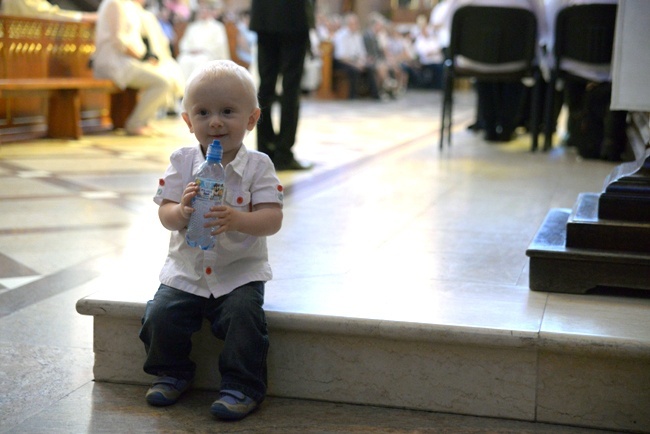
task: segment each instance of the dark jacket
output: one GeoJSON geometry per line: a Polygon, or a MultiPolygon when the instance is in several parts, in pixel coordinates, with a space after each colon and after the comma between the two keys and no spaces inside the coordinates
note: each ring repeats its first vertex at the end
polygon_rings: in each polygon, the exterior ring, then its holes
{"type": "Polygon", "coordinates": [[[252,0],[250,25],[250,29],[257,32],[302,33],[307,32],[315,26],[315,0],[252,0]]]}

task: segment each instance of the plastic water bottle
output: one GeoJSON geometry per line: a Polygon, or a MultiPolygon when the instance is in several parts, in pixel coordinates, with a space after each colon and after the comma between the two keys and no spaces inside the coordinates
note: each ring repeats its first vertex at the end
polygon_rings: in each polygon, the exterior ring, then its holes
{"type": "Polygon", "coordinates": [[[211,233],[212,227],[205,228],[204,225],[208,220],[203,216],[210,211],[211,207],[222,204],[224,193],[225,174],[224,169],[221,163],[223,150],[219,141],[215,139],[207,151],[206,160],[199,168],[197,175],[196,182],[199,187],[197,194],[192,201],[192,206],[195,210],[191,215],[186,234],[186,241],[189,246],[194,247],[199,247],[204,250],[209,250],[213,248],[215,244],[215,238],[211,233]]]}

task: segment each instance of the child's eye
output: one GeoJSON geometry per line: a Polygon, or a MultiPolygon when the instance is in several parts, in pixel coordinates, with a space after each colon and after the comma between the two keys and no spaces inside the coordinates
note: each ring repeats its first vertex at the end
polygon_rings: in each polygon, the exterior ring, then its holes
{"type": "Polygon", "coordinates": [[[229,115],[233,113],[232,109],[231,109],[227,108],[229,109],[224,109],[223,111],[224,115],[229,115]]]}
{"type": "Polygon", "coordinates": [[[198,111],[198,114],[201,116],[206,116],[208,113],[208,111],[204,109],[202,109],[198,111]]]}

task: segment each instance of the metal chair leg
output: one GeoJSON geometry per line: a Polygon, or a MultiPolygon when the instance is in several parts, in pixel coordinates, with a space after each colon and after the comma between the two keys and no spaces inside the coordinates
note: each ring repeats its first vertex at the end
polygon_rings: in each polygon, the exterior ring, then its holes
{"type": "Polygon", "coordinates": [[[552,147],[553,125],[554,99],[555,88],[557,81],[557,71],[552,71],[546,94],[544,120],[544,144],[543,151],[549,151],[552,147]]]}
{"type": "Polygon", "coordinates": [[[530,114],[531,123],[530,132],[532,136],[531,151],[534,152],[537,150],[538,146],[539,124],[540,119],[538,106],[539,107],[541,88],[541,81],[540,72],[537,68],[534,73],[534,83],[532,91],[531,110],[531,116],[530,114]]]}

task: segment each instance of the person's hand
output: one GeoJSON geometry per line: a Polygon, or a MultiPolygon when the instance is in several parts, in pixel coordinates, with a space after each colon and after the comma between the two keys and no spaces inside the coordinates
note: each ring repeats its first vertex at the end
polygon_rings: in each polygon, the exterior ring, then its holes
{"type": "Polygon", "coordinates": [[[205,215],[211,220],[205,224],[205,227],[212,227],[211,235],[217,235],[229,231],[237,231],[238,227],[240,212],[237,211],[227,206],[222,205],[220,206],[215,206],[210,208],[210,212],[205,215]]]}
{"type": "Polygon", "coordinates": [[[90,23],[96,23],[97,21],[97,13],[95,12],[84,12],[83,14],[82,12],[82,17],[81,21],[83,22],[90,23]]]}
{"type": "Polygon", "coordinates": [[[180,208],[181,214],[184,218],[189,219],[194,210],[195,209],[191,206],[192,200],[196,195],[198,191],[198,185],[194,182],[190,182],[186,187],[183,193],[180,204],[180,208]]]}
{"type": "Polygon", "coordinates": [[[157,56],[149,52],[145,54],[145,55],[142,59],[143,62],[145,62],[149,63],[153,65],[157,65],[159,62],[159,60],[157,56]]]}

